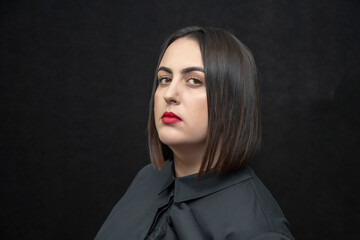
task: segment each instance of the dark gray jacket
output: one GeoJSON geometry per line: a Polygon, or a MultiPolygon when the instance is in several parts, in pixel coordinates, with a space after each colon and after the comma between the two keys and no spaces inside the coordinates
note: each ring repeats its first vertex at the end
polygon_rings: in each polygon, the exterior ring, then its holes
{"type": "Polygon", "coordinates": [[[116,240],[159,239],[199,240],[203,239],[224,240],[279,240],[283,239],[289,240],[293,238],[288,228],[288,224],[280,208],[270,193],[250,167],[246,167],[230,174],[218,177],[215,172],[210,172],[199,180],[196,179],[196,174],[178,178],[174,177],[173,161],[167,161],[166,167],[159,171],[150,164],[144,167],[136,176],[126,193],[114,208],[100,230],[95,239],[99,240],[118,239],[116,240]]]}

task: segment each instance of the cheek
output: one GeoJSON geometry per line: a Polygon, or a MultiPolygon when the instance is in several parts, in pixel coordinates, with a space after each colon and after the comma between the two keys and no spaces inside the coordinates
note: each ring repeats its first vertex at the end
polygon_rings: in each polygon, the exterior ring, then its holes
{"type": "Polygon", "coordinates": [[[154,109],[154,114],[155,118],[157,118],[160,110],[160,97],[158,91],[156,90],[154,97],[154,106],[153,111],[154,109]]]}
{"type": "Polygon", "coordinates": [[[193,103],[193,111],[195,114],[194,118],[199,125],[203,126],[207,126],[208,122],[208,110],[206,97],[204,97],[199,99],[193,103]]]}
{"type": "Polygon", "coordinates": [[[204,100],[198,101],[196,105],[195,104],[196,108],[193,108],[194,113],[196,113],[193,117],[194,121],[192,125],[191,132],[191,134],[199,140],[201,140],[201,141],[206,137],[208,128],[208,116],[207,103],[206,99],[204,100]]]}

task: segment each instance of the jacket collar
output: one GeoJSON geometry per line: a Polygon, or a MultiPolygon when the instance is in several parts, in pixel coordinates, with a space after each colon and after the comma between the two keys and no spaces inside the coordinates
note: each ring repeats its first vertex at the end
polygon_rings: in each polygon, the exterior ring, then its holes
{"type": "Polygon", "coordinates": [[[168,177],[164,183],[159,194],[160,195],[166,190],[174,190],[174,202],[182,202],[199,198],[203,197],[222,190],[233,185],[246,180],[252,177],[251,169],[247,166],[241,169],[226,175],[218,176],[216,171],[211,171],[204,176],[197,180],[197,174],[198,173],[182,177],[175,177],[174,165],[173,161],[167,161],[166,166],[163,170],[168,177]]]}

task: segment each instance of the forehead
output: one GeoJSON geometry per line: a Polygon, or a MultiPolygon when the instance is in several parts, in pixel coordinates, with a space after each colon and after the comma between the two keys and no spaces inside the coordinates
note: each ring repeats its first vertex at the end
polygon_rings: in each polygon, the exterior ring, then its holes
{"type": "Polygon", "coordinates": [[[196,66],[199,67],[203,67],[202,57],[199,45],[197,41],[189,38],[184,37],[176,40],[172,43],[169,46],[166,50],[160,62],[160,66],[165,66],[174,69],[174,70],[183,68],[196,66]]]}

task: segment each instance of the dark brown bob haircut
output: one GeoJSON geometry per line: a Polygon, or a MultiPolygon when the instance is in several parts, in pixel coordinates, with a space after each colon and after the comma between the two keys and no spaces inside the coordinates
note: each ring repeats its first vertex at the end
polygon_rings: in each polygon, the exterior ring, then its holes
{"type": "Polygon", "coordinates": [[[148,142],[151,162],[160,169],[165,165],[165,160],[173,160],[173,154],[171,149],[160,141],[155,125],[154,114],[154,95],[157,88],[158,82],[156,73],[162,58],[168,46],[176,40],[184,37],[192,39],[198,42],[201,51],[205,74],[208,111],[208,125],[206,147],[198,177],[209,172],[214,161],[215,155],[219,156],[215,168],[220,176],[241,168],[253,157],[260,142],[261,135],[258,90],[257,69],[252,55],[248,48],[232,34],[225,30],[214,28],[191,26],[179,30],[172,34],[164,43],[161,49],[154,79],[149,111],[148,128],[148,142]]]}

